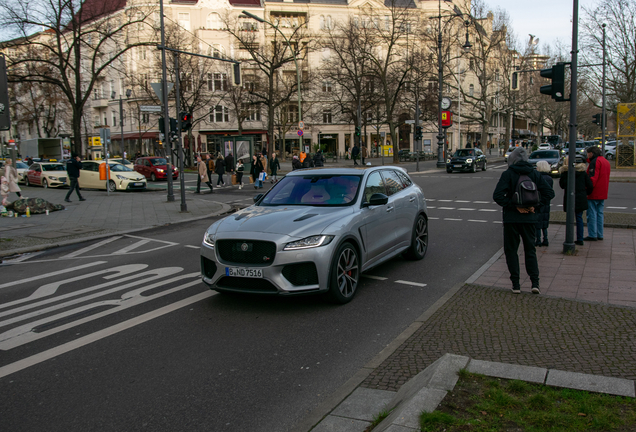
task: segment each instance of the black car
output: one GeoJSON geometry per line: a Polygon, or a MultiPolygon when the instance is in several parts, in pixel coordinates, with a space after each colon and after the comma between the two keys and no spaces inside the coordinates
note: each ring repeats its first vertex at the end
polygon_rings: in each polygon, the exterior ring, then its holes
{"type": "Polygon", "coordinates": [[[528,161],[536,167],[537,162],[542,160],[547,161],[550,166],[550,175],[558,175],[558,168],[559,170],[561,156],[559,150],[536,150],[530,154],[528,161]]]}
{"type": "Polygon", "coordinates": [[[446,169],[448,173],[452,173],[454,171],[465,171],[476,172],[479,167],[482,171],[486,171],[487,167],[487,161],[485,156],[480,149],[470,148],[468,149],[458,149],[451,157],[446,160],[446,169]]]}

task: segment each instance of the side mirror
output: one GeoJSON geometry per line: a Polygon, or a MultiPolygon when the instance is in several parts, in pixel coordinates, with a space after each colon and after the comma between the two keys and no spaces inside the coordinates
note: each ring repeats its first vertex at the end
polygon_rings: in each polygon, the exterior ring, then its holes
{"type": "Polygon", "coordinates": [[[370,206],[375,206],[384,205],[388,203],[388,197],[384,194],[379,193],[375,193],[370,197],[369,202],[368,202],[363,205],[367,207],[370,206]]]}
{"type": "Polygon", "coordinates": [[[259,201],[264,195],[264,194],[260,193],[262,194],[257,194],[257,195],[253,197],[253,199],[255,203],[259,201]]]}

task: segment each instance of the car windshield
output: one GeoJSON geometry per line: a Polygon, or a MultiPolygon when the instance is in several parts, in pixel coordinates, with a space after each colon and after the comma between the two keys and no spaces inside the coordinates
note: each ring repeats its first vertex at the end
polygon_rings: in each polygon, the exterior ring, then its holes
{"type": "Polygon", "coordinates": [[[534,151],[529,157],[529,159],[542,159],[559,158],[559,152],[557,151],[534,151]]]}
{"type": "Polygon", "coordinates": [[[109,162],[109,164],[111,171],[118,172],[129,172],[133,171],[133,170],[121,164],[117,163],[110,164],[109,162]]]}
{"type": "Polygon", "coordinates": [[[64,166],[63,165],[55,164],[42,164],[42,170],[45,171],[64,171],[66,170],[64,166]]]}
{"type": "Polygon", "coordinates": [[[460,149],[456,151],[454,156],[457,157],[462,157],[473,156],[475,155],[475,151],[472,149],[460,149]]]}
{"type": "Polygon", "coordinates": [[[16,168],[23,169],[28,169],[28,165],[25,163],[21,162],[17,162],[16,164],[16,168]]]}
{"type": "Polygon", "coordinates": [[[361,176],[353,175],[306,175],[302,176],[287,176],[277,183],[263,199],[260,205],[268,206],[291,205],[328,206],[345,206],[350,205],[355,201],[361,180],[361,176]]]}
{"type": "Polygon", "coordinates": [[[124,159],[112,159],[117,163],[124,164],[126,165],[131,164],[133,163],[128,160],[124,159]]]}
{"type": "Polygon", "coordinates": [[[153,166],[157,166],[166,165],[167,163],[166,159],[164,158],[152,158],[154,159],[150,159],[151,163],[153,166]]]}

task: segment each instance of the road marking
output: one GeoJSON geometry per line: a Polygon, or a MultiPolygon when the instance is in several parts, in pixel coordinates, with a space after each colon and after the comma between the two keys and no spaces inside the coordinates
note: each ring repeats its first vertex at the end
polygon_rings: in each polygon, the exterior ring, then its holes
{"type": "Polygon", "coordinates": [[[437,201],[434,199],[426,199],[426,201],[437,201]]]}
{"type": "Polygon", "coordinates": [[[438,207],[434,206],[427,206],[428,209],[435,209],[438,207]]]}
{"type": "Polygon", "coordinates": [[[627,209],[627,207],[620,207],[612,206],[608,206],[604,208],[611,209],[627,209]]]}
{"type": "Polygon", "coordinates": [[[453,207],[440,207],[437,209],[444,210],[455,210],[455,208],[453,207]]]}
{"type": "Polygon", "coordinates": [[[480,209],[477,211],[488,212],[494,212],[499,210],[497,209],[480,209]]]}
{"type": "Polygon", "coordinates": [[[432,220],[439,220],[439,218],[437,217],[430,217],[427,219],[432,220]]]}
{"type": "Polygon", "coordinates": [[[414,282],[400,280],[396,280],[395,283],[398,283],[407,285],[423,287],[427,286],[426,284],[414,282]]]}
{"type": "Polygon", "coordinates": [[[458,211],[474,211],[477,209],[473,208],[459,208],[458,211]]]}
{"type": "Polygon", "coordinates": [[[502,223],[504,222],[500,221],[493,221],[493,223],[503,224],[502,223]]]}
{"type": "Polygon", "coordinates": [[[464,200],[455,200],[455,202],[460,203],[468,203],[472,201],[464,200]]]}
{"type": "Polygon", "coordinates": [[[185,247],[190,248],[196,249],[200,249],[201,247],[202,246],[186,245],[185,246],[185,247]]]}
{"type": "Polygon", "coordinates": [[[54,276],[62,274],[69,274],[75,271],[79,270],[93,266],[102,264],[107,263],[104,261],[99,261],[90,263],[78,266],[49,273],[15,281],[6,283],[4,284],[0,284],[0,289],[3,288],[17,285],[37,280],[44,279],[54,276]]]}
{"type": "Polygon", "coordinates": [[[464,219],[450,218],[444,218],[444,220],[451,221],[461,221],[464,219]]]}
{"type": "Polygon", "coordinates": [[[139,241],[128,246],[120,249],[114,252],[113,251],[113,255],[119,255],[126,254],[133,250],[146,244],[150,243],[150,240],[143,239],[145,240],[139,240],[139,241]]]}
{"type": "Polygon", "coordinates": [[[0,368],[0,378],[4,377],[58,356],[128,329],[197,302],[208,298],[217,294],[216,292],[207,291],[163,307],[159,309],[131,319],[59,346],[42,352],[24,359],[7,365],[0,368]]]}
{"type": "Polygon", "coordinates": [[[478,204],[489,204],[492,202],[486,201],[473,201],[473,203],[478,204]]]}
{"type": "Polygon", "coordinates": [[[63,259],[72,258],[100,247],[105,245],[111,242],[122,238],[122,236],[113,236],[115,237],[108,238],[102,241],[86,247],[75,251],[60,258],[63,259]]]}
{"type": "Polygon", "coordinates": [[[441,199],[437,201],[441,202],[452,202],[452,200],[443,199],[441,199]]]}
{"type": "Polygon", "coordinates": [[[484,220],[470,220],[469,218],[468,222],[474,222],[485,223],[488,221],[484,220]]]}
{"type": "Polygon", "coordinates": [[[362,276],[366,278],[383,281],[383,280],[387,280],[389,278],[383,277],[363,274],[362,276]]]}
{"type": "Polygon", "coordinates": [[[26,253],[22,256],[17,258],[6,261],[7,264],[12,263],[19,263],[25,261],[25,260],[33,258],[44,253],[46,251],[39,251],[41,252],[26,253]]]}

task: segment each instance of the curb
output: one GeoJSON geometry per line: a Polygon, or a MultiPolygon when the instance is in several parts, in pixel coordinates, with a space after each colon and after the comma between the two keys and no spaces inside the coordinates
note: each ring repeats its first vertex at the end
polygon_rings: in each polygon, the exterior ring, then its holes
{"type": "Polygon", "coordinates": [[[219,202],[214,202],[221,205],[221,210],[205,215],[182,220],[160,225],[156,225],[148,227],[112,232],[93,236],[80,237],[73,239],[52,243],[48,243],[12,250],[4,251],[0,252],[0,258],[4,258],[16,255],[51,249],[57,247],[70,245],[103,238],[139,232],[154,228],[161,226],[172,225],[195,221],[211,217],[214,217],[228,213],[232,210],[233,206],[219,202]]]}

